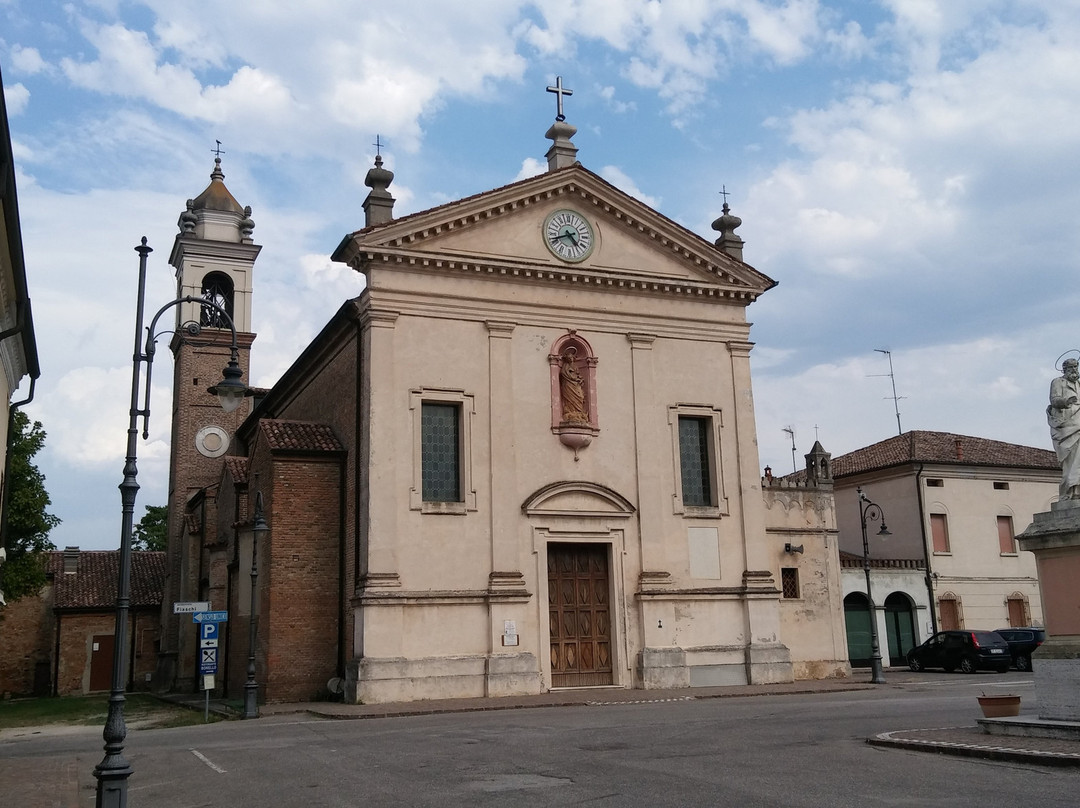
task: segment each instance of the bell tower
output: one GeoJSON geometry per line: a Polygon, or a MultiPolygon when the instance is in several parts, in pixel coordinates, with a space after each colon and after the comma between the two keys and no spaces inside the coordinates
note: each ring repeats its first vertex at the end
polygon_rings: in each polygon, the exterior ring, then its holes
{"type": "MultiPolygon", "coordinates": [[[[201,570],[202,537],[188,530],[187,502],[221,480],[223,455],[227,455],[236,430],[252,409],[247,400],[232,412],[225,412],[208,389],[222,379],[222,371],[231,359],[233,332],[229,320],[236,329],[237,361],[249,385],[250,348],[255,338],[251,324],[252,271],[261,247],[253,242],[251,208],[241,206],[225,186],[220,154],[215,159],[209,186],[194,199],[189,199],[178,221],[179,230],[169,260],[177,276],[177,297],[211,301],[227,314],[192,301],[178,305],[175,331],[170,347],[174,355],[173,397],[168,512],[167,576],[162,607],[162,626],[158,668],[158,688],[191,691],[196,681],[198,643],[190,629],[191,616],[172,614],[172,603],[209,600],[201,570]]],[[[211,603],[214,609],[226,609],[225,603],[211,603]]],[[[205,500],[213,502],[213,491],[209,491],[205,500]]]]}

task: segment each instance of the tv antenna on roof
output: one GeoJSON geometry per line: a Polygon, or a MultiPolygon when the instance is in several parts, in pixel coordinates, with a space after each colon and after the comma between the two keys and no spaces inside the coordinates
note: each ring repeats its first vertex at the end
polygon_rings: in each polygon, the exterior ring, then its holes
{"type": "Polygon", "coordinates": [[[892,387],[892,396],[898,429],[898,434],[902,434],[900,414],[898,407],[898,401],[906,397],[898,397],[896,391],[895,379],[891,355],[891,351],[887,349],[873,349],[877,352],[883,353],[888,357],[889,365],[889,374],[869,374],[872,376],[887,376],[890,378],[892,387]]]}
{"type": "Polygon", "coordinates": [[[797,472],[796,459],[795,430],[791,425],[784,427],[782,431],[789,435],[791,441],[791,445],[793,468],[793,473],[797,472]]]}

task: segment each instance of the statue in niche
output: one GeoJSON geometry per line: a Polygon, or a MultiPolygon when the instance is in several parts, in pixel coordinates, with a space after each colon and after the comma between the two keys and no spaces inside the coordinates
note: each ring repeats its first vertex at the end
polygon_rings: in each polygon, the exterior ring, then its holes
{"type": "Polygon", "coordinates": [[[588,424],[589,418],[585,404],[585,380],[577,368],[577,347],[569,346],[560,358],[560,388],[563,423],[588,424]]]}
{"type": "Polygon", "coordinates": [[[1080,500],[1080,364],[1076,358],[1068,358],[1061,365],[1062,376],[1053,380],[1050,387],[1049,402],[1046,412],[1053,444],[1062,468],[1062,478],[1059,490],[1061,500],[1080,500]]]}

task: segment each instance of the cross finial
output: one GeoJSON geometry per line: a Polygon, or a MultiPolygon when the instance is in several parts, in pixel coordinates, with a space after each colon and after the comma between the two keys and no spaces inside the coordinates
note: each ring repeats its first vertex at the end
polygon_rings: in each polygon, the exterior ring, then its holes
{"type": "Polygon", "coordinates": [[[722,185],[722,189],[719,193],[723,196],[725,206],[727,203],[727,198],[729,194],[726,190],[726,185],[722,185]]]}
{"type": "Polygon", "coordinates": [[[563,96],[569,96],[573,94],[573,91],[562,86],[562,76],[557,76],[555,85],[545,88],[548,92],[556,94],[557,98],[557,113],[556,120],[560,122],[565,121],[566,117],[564,113],[563,102],[563,96]]]}
{"type": "Polygon", "coordinates": [[[377,156],[381,156],[381,147],[382,145],[381,140],[381,136],[377,134],[376,143],[372,145],[376,145],[377,152],[377,156]]]}
{"type": "Polygon", "coordinates": [[[221,149],[222,144],[220,140],[216,140],[216,148],[211,150],[216,156],[220,161],[220,157],[224,152],[222,148],[221,149]]]}

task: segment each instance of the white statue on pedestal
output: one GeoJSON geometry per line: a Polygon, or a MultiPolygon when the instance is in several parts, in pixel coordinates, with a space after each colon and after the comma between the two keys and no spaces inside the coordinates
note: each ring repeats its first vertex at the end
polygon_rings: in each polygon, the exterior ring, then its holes
{"type": "Polygon", "coordinates": [[[1054,447],[1062,467],[1062,479],[1060,485],[1060,499],[1080,499],[1080,364],[1076,358],[1068,358],[1061,364],[1062,376],[1053,380],[1050,387],[1049,402],[1046,412],[1054,447]]]}

